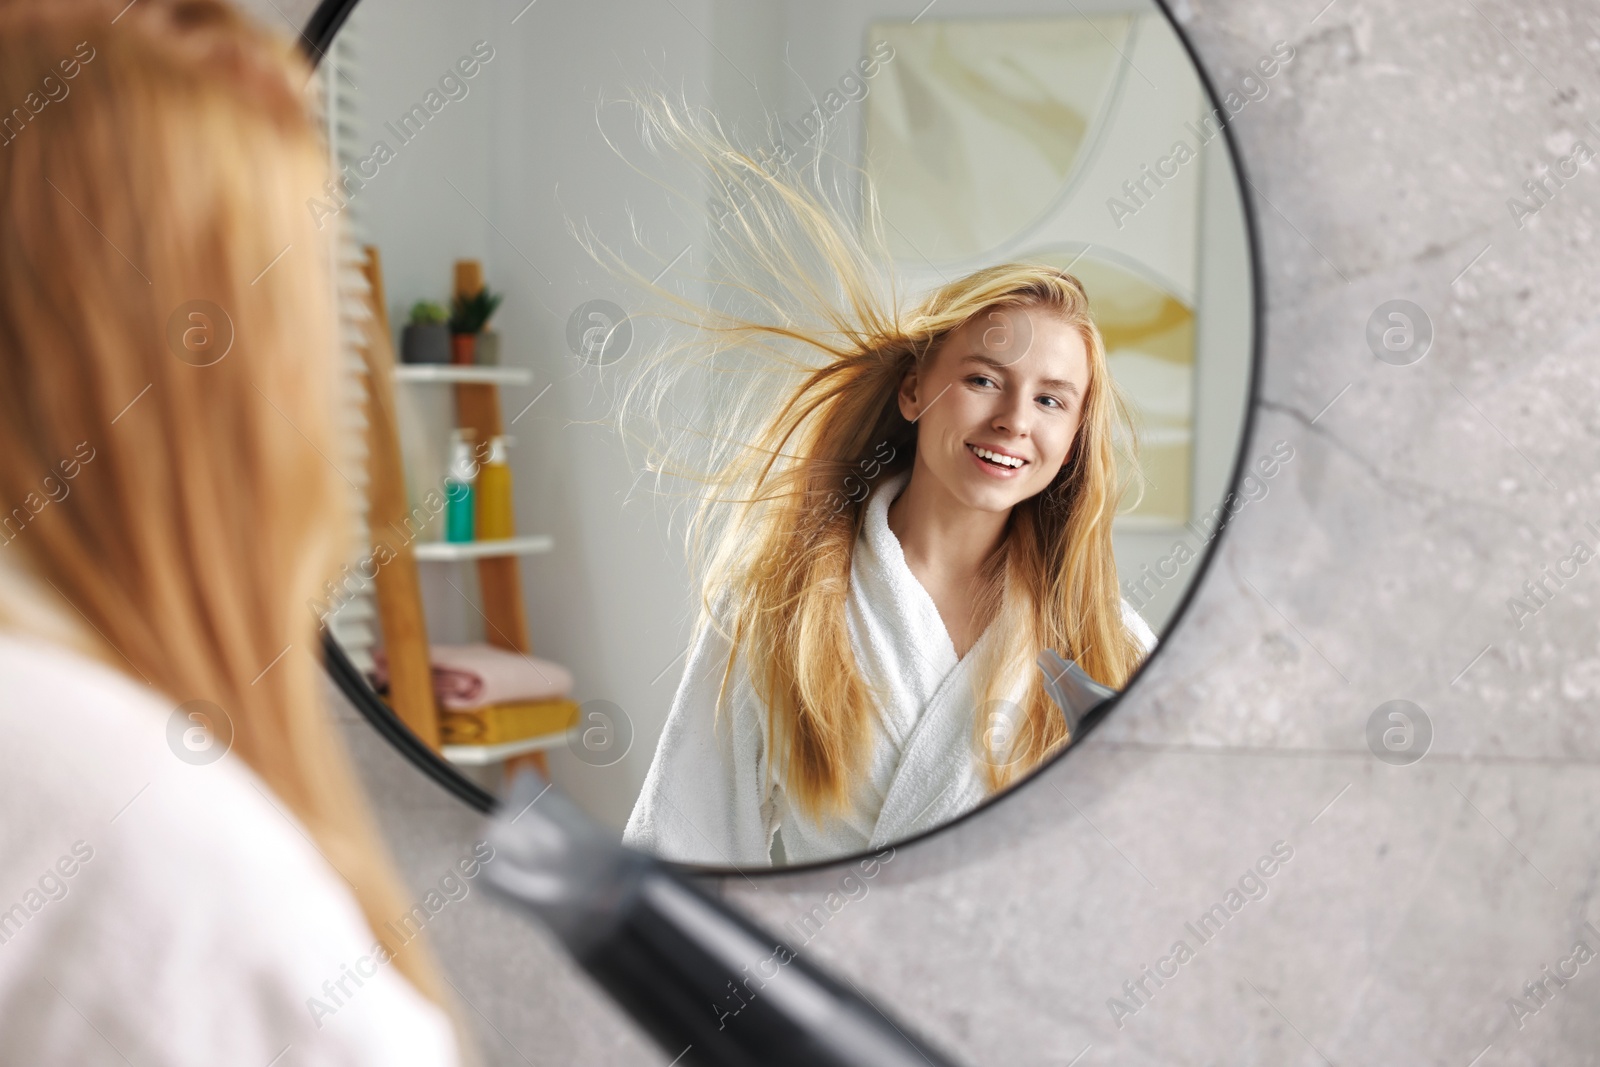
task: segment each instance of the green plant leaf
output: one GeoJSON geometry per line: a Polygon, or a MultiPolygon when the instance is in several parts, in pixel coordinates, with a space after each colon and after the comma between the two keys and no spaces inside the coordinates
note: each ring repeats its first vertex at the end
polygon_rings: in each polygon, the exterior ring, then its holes
{"type": "Polygon", "coordinates": [[[449,323],[452,333],[481,333],[503,300],[504,294],[493,292],[487,286],[477,293],[469,296],[458,295],[454,298],[449,323]]]}
{"type": "Polygon", "coordinates": [[[447,318],[447,313],[441,305],[432,301],[420,300],[411,305],[409,321],[413,325],[436,325],[444,323],[447,318]]]}

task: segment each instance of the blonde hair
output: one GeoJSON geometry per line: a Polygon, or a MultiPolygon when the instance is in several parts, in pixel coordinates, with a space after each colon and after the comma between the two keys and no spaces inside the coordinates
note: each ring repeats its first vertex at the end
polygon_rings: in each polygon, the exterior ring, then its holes
{"type": "MultiPolygon", "coordinates": [[[[0,103],[20,102],[50,81],[51,103],[12,121],[0,153],[0,209],[7,221],[0,247],[0,502],[37,497],[43,471],[92,449],[70,493],[33,513],[6,513],[5,545],[39,590],[47,582],[86,624],[80,650],[155,687],[173,705],[201,698],[220,706],[232,721],[232,748],[306,828],[321,853],[345,880],[395,965],[422,993],[449,1009],[427,948],[419,939],[401,946],[385,926],[410,908],[323,702],[317,621],[307,608],[352,545],[349,486],[337,468],[337,338],[328,245],[319,240],[303,205],[326,180],[326,156],[302,93],[311,72],[290,43],[255,28],[229,5],[215,0],[149,0],[122,11],[124,0],[52,0],[48,3],[0,3],[0,103]],[[192,324],[182,308],[209,301],[220,344],[231,331],[231,346],[220,359],[196,358],[173,336],[192,324]]],[[[32,620],[12,603],[9,624],[20,630],[32,620]]]]}
{"type": "MultiPolygon", "coordinates": [[[[867,744],[876,695],[856,665],[845,617],[852,559],[869,495],[850,486],[910,467],[917,429],[901,415],[895,396],[906,373],[926,365],[953,332],[978,316],[1006,309],[1040,308],[1080,332],[1088,353],[1089,380],[1071,458],[1047,489],[1013,508],[1003,545],[987,563],[976,620],[996,634],[976,675],[973,748],[990,790],[998,790],[1039,764],[1068,740],[1067,721],[1048,696],[1034,663],[1041,648],[1055,649],[1107,686],[1122,687],[1143,657],[1143,647],[1123,624],[1112,542],[1112,521],[1123,494],[1116,461],[1118,434],[1138,453],[1129,407],[1107,371],[1105,348],[1081,283],[1063,270],[1041,264],[1006,263],[951,281],[902,309],[871,187],[862,177],[861,225],[848,222],[821,191],[831,180],[820,152],[806,165],[785,169],[734,146],[714,119],[655,95],[636,98],[646,145],[686,156],[708,174],[717,207],[710,284],[720,307],[649,286],[672,306],[665,318],[690,328],[687,340],[668,339],[650,356],[624,396],[624,426],[645,415],[653,426],[691,366],[710,370],[709,431],[686,430],[653,445],[647,463],[660,474],[689,478],[704,486],[689,538],[700,583],[700,626],[716,625],[731,642],[719,710],[740,654],[768,714],[769,766],[780,769],[786,793],[813,817],[845,807],[867,744]],[[1001,704],[1025,680],[1021,706],[1001,704]]],[[[611,253],[608,258],[637,283],[650,284],[611,253]]]]}

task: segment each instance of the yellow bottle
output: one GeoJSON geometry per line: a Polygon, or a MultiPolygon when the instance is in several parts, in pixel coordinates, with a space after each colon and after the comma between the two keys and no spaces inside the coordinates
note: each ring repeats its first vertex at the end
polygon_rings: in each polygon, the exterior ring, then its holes
{"type": "Polygon", "coordinates": [[[477,518],[477,538],[481,540],[506,539],[514,536],[511,471],[509,465],[509,446],[514,439],[506,435],[498,435],[492,438],[487,460],[480,468],[476,488],[477,518]]]}

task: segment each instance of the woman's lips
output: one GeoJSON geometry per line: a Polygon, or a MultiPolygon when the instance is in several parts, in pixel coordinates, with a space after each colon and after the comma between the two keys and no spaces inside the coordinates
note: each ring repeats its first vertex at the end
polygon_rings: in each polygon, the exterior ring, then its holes
{"type": "Polygon", "coordinates": [[[976,450],[980,449],[995,455],[1006,456],[1013,459],[1020,459],[997,449],[993,449],[968,443],[966,448],[974,463],[983,471],[991,477],[1006,478],[1017,476],[1027,464],[1027,460],[1022,460],[1019,466],[1009,467],[997,462],[993,462],[980,456],[976,450]]]}

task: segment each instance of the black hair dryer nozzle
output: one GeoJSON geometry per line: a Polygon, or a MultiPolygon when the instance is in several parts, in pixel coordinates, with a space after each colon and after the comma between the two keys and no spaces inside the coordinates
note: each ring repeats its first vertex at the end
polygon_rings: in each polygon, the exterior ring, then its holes
{"type": "Polygon", "coordinates": [[[1095,681],[1074,661],[1065,659],[1052,649],[1044,649],[1037,658],[1037,663],[1044,676],[1044,682],[1047,692],[1063,713],[1070,736],[1076,736],[1079,723],[1088,713],[1108,699],[1116,695],[1116,691],[1095,681]]]}

